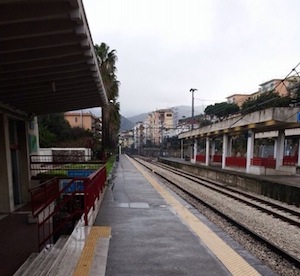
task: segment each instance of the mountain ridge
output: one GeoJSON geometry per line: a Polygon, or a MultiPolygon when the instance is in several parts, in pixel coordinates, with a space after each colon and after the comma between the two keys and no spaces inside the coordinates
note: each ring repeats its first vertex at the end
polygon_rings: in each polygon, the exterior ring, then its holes
{"type": "MultiPolygon", "coordinates": [[[[121,116],[121,118],[120,131],[124,131],[132,129],[135,123],[140,122],[142,122],[146,120],[149,113],[154,112],[152,111],[148,111],[150,112],[143,113],[133,116],[127,117],[121,116]]],[[[183,118],[184,117],[191,117],[191,106],[185,106],[181,105],[183,106],[176,106],[171,108],[177,109],[177,118],[178,120],[183,118]]],[[[194,109],[194,116],[204,113],[205,107],[203,106],[195,106],[194,109]]]]}

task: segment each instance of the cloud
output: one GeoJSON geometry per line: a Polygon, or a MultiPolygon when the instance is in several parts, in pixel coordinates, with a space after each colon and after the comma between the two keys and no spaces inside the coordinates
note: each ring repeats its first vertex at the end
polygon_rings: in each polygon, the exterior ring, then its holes
{"type": "Polygon", "coordinates": [[[120,96],[121,113],[126,116],[133,115],[157,109],[179,105],[189,105],[191,101],[190,87],[198,87],[197,98],[211,100],[224,101],[226,97],[234,93],[248,93],[255,92],[261,83],[274,78],[284,78],[299,61],[298,12],[300,8],[300,2],[296,0],[285,1],[281,0],[247,0],[243,1],[231,0],[123,0],[104,0],[100,1],[90,0],[84,0],[88,20],[93,37],[94,43],[106,42],[112,49],[116,49],[119,60],[117,64],[118,71],[117,75],[121,83],[120,96]]]}

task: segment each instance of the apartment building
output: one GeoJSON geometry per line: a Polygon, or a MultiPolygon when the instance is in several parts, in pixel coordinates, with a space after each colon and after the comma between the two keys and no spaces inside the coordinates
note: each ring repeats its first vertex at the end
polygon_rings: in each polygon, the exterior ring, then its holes
{"type": "Polygon", "coordinates": [[[241,107],[244,102],[248,99],[250,98],[254,99],[263,93],[269,92],[273,91],[278,93],[279,95],[284,97],[290,95],[291,90],[295,85],[297,83],[300,81],[300,77],[296,76],[292,76],[283,80],[281,79],[272,79],[265,82],[259,85],[259,90],[251,94],[233,94],[226,98],[228,103],[234,103],[241,107]]]}
{"type": "Polygon", "coordinates": [[[120,134],[119,143],[120,143],[122,148],[132,149],[131,148],[133,144],[134,146],[134,132],[133,130],[130,130],[123,132],[120,134]]]}
{"type": "Polygon", "coordinates": [[[100,133],[102,128],[102,123],[101,118],[97,117],[93,114],[90,112],[84,112],[78,111],[80,112],[68,112],[64,113],[64,116],[71,126],[72,127],[78,127],[82,128],[86,130],[89,130],[94,133],[100,133]]]}
{"type": "Polygon", "coordinates": [[[231,95],[227,97],[226,98],[228,103],[232,103],[237,104],[240,108],[244,102],[250,97],[251,97],[252,94],[234,94],[232,95],[231,95]]]}
{"type": "Polygon", "coordinates": [[[152,112],[148,114],[148,116],[145,122],[144,123],[144,131],[145,139],[146,141],[150,141],[151,144],[157,145],[161,143],[166,134],[166,131],[175,127],[174,116],[174,110],[172,109],[161,109],[152,112]]]}
{"type": "Polygon", "coordinates": [[[299,77],[293,76],[294,77],[290,77],[284,80],[278,79],[273,79],[268,81],[261,84],[260,85],[260,93],[269,92],[273,90],[276,91],[279,95],[284,96],[288,96],[290,93],[290,88],[296,84],[300,79],[299,77]]]}

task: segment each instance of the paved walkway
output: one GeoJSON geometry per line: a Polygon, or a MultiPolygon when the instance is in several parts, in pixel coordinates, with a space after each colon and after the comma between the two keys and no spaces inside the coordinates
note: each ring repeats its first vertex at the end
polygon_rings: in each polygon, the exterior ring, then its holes
{"type": "Polygon", "coordinates": [[[3,276],[10,276],[14,274],[18,269],[27,259],[33,252],[37,252],[37,224],[27,224],[27,218],[29,212],[30,212],[29,205],[19,209],[15,212],[8,215],[0,214],[0,275],[3,276]]]}
{"type": "Polygon", "coordinates": [[[95,222],[95,226],[111,227],[111,238],[109,244],[106,271],[106,276],[125,275],[135,276],[146,275],[164,276],[169,275],[230,275],[233,270],[245,269],[242,273],[234,275],[246,275],[244,271],[251,271],[252,275],[258,275],[252,264],[264,275],[274,275],[271,271],[254,258],[213,224],[208,221],[191,206],[180,198],[166,187],[137,169],[126,156],[122,155],[117,170],[117,174],[112,187],[107,192],[95,222]],[[227,245],[231,243],[232,249],[227,245]],[[239,254],[245,257],[243,259],[239,254]],[[221,240],[218,235],[222,236],[221,240]]]}

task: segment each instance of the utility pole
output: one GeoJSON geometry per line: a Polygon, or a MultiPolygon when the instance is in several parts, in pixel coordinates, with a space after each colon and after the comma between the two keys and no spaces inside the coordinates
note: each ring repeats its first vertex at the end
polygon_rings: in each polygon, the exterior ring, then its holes
{"type": "Polygon", "coordinates": [[[191,87],[190,92],[192,92],[192,124],[191,128],[193,131],[194,127],[194,91],[196,91],[199,89],[192,88],[191,87]]]}

